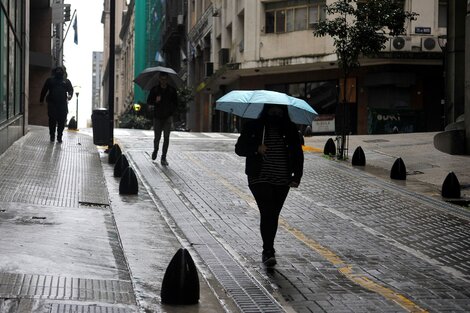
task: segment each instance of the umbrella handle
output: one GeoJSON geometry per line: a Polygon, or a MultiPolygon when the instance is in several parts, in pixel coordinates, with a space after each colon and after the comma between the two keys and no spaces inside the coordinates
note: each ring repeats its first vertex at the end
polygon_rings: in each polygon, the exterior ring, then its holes
{"type": "Polygon", "coordinates": [[[263,133],[262,140],[262,144],[264,144],[265,134],[265,126],[263,126],[263,133]]]}

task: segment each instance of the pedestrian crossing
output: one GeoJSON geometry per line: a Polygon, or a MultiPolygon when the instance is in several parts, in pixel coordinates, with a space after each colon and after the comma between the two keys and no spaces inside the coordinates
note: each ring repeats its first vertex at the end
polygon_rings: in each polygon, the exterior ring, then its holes
{"type": "MultiPolygon", "coordinates": [[[[186,140],[188,139],[193,140],[233,140],[239,138],[239,133],[227,133],[205,132],[190,132],[172,131],[169,138],[179,140],[177,139],[186,140]]],[[[118,138],[123,137],[131,137],[144,139],[147,138],[153,138],[154,134],[153,130],[130,129],[118,128],[114,128],[114,137],[118,138]]],[[[89,128],[85,129],[81,129],[80,132],[90,135],[93,133],[92,129],[89,128]]]]}

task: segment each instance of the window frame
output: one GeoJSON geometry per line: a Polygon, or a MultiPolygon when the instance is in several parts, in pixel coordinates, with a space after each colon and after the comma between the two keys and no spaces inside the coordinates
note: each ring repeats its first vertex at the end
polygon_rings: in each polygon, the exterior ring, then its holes
{"type": "Polygon", "coordinates": [[[322,10],[326,10],[326,2],[298,5],[293,5],[265,10],[265,34],[280,34],[298,31],[302,31],[314,29],[322,19],[326,18],[326,14],[322,14],[322,10]],[[303,22],[304,28],[299,27],[298,18],[298,14],[299,10],[306,10],[305,18],[303,18],[303,22]],[[315,12],[316,12],[315,22],[311,23],[312,18],[311,17],[312,7],[316,8],[315,12]],[[278,13],[282,13],[283,12],[284,23],[281,23],[278,19],[278,13]],[[293,21],[289,21],[291,17],[293,21]]]}

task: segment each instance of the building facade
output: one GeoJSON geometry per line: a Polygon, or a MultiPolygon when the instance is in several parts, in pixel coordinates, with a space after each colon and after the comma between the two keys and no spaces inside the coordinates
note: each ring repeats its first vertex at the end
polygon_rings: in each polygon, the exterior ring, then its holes
{"type": "Polygon", "coordinates": [[[93,51],[92,56],[92,84],[91,88],[92,92],[92,97],[91,101],[93,110],[101,107],[101,83],[102,79],[103,59],[103,52],[99,51],[93,51]]]}
{"type": "MultiPolygon", "coordinates": [[[[232,89],[268,89],[284,92],[305,100],[321,115],[312,127],[316,133],[333,133],[337,130],[338,100],[343,89],[332,39],[328,37],[314,37],[312,33],[316,23],[325,17],[324,7],[334,0],[264,1],[195,0],[187,3],[190,17],[188,28],[190,82],[197,88],[194,109],[190,113],[191,129],[205,131],[234,131],[240,128],[239,118],[215,110],[215,100],[232,89]]],[[[441,129],[445,126],[442,82],[443,56],[438,39],[446,35],[447,15],[447,2],[438,0],[407,0],[402,2],[405,10],[419,13],[417,20],[406,23],[406,34],[397,38],[390,38],[385,49],[376,57],[360,60],[361,66],[345,84],[348,96],[347,124],[349,132],[358,134],[389,133],[396,127],[401,132],[434,131],[441,129]]]]}
{"type": "Polygon", "coordinates": [[[29,38],[29,23],[28,19],[30,10],[29,1],[7,1],[5,0],[0,2],[0,153],[3,153],[11,144],[25,133],[27,125],[27,113],[26,104],[28,100],[28,70],[29,38]]]}

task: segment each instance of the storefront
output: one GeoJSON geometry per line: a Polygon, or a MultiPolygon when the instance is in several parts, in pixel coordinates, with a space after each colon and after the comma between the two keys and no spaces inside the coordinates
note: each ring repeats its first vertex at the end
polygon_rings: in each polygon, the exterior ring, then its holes
{"type": "Polygon", "coordinates": [[[24,134],[25,118],[24,75],[25,45],[24,32],[25,22],[24,15],[26,2],[22,0],[2,0],[0,10],[0,153],[2,153],[16,140],[24,134]]]}

